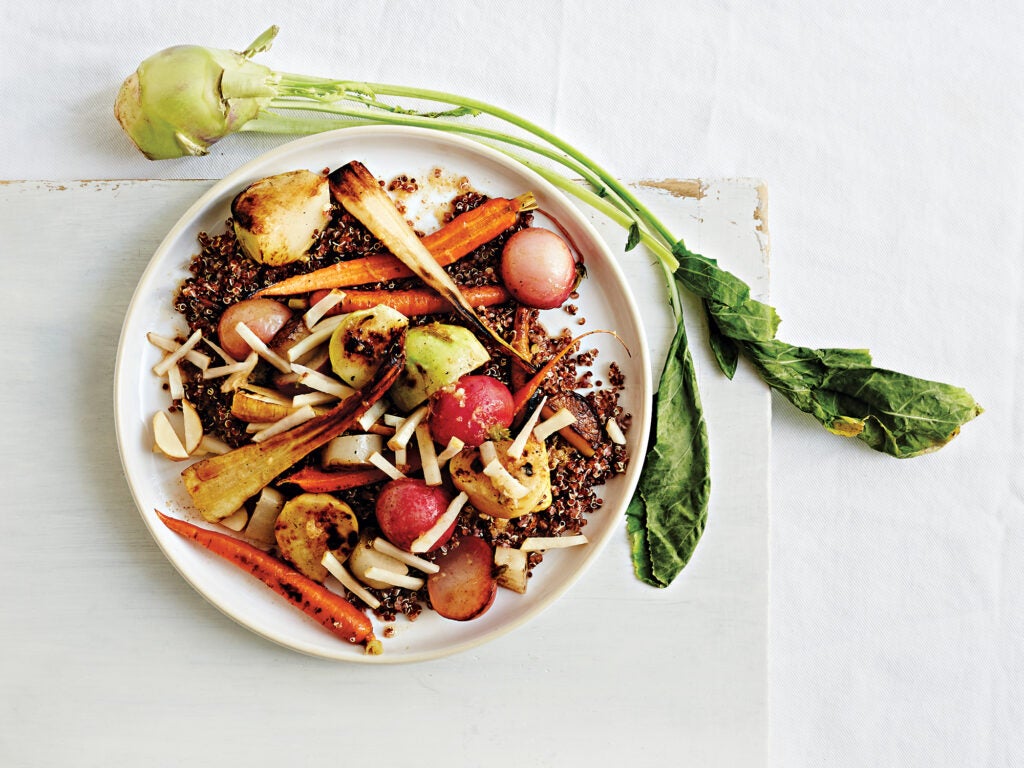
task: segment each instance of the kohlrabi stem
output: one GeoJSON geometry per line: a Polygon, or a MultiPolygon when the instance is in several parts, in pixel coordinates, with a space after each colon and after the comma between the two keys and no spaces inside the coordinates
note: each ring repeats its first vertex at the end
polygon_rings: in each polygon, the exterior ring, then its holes
{"type": "MultiPolygon", "coordinates": [[[[607,186],[600,177],[579,161],[563,153],[524,138],[467,123],[455,122],[443,118],[389,111],[382,113],[360,108],[352,109],[341,106],[334,102],[311,102],[307,99],[288,99],[276,98],[269,104],[269,109],[311,112],[319,112],[366,122],[406,125],[469,135],[488,140],[510,144],[547,158],[580,175],[586,182],[602,190],[607,186]]],[[[258,118],[243,126],[243,130],[267,131],[276,122],[280,123],[272,132],[308,132],[324,129],[319,126],[323,121],[312,118],[307,120],[286,118],[264,111],[258,118]]],[[[621,205],[624,211],[630,211],[629,203],[625,202],[621,205]]]]}
{"type": "MultiPolygon", "coordinates": [[[[350,81],[332,81],[281,73],[281,86],[301,92],[304,86],[309,89],[311,98],[340,100],[353,98],[370,107],[377,106],[376,96],[382,95],[411,98],[459,106],[497,118],[530,133],[564,153],[600,179],[600,183],[589,182],[595,186],[611,189],[639,218],[648,223],[669,246],[675,245],[676,239],[634,195],[610,173],[580,151],[543,127],[502,108],[479,100],[441,91],[387,84],[350,81]]],[[[388,105],[381,104],[379,108],[388,109],[388,105]]]]}

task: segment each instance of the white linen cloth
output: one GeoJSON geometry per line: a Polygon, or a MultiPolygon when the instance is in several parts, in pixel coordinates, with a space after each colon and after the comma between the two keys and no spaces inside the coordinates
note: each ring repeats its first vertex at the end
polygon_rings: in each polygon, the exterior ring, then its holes
{"type": "MultiPolygon", "coordinates": [[[[783,318],[781,337],[808,346],[870,347],[879,365],[967,387],[987,411],[938,454],[901,462],[829,435],[781,399],[774,400],[770,670],[772,766],[1008,766],[1024,764],[1024,409],[1017,394],[1024,378],[1024,14],[1013,0],[966,5],[913,2],[786,3],[612,2],[488,3],[137,2],[88,0],[5,4],[0,12],[0,179],[218,178],[282,139],[246,135],[223,140],[208,157],[151,163],[136,152],[112,120],[115,89],[143,58],[164,47],[187,42],[240,49],[272,22],[282,27],[278,41],[260,60],[278,70],[431,87],[495,102],[555,131],[624,178],[760,177],[768,184],[773,302],[783,318]]],[[[344,688],[344,678],[328,673],[324,684],[344,688]]],[[[614,711],[614,702],[595,702],[595,710],[614,711]]]]}

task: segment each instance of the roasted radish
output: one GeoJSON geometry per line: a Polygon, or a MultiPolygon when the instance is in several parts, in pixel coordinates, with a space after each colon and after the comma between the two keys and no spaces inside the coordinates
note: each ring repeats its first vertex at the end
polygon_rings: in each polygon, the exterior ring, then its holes
{"type": "Polygon", "coordinates": [[[251,350],[250,344],[239,335],[236,329],[239,322],[244,323],[263,343],[270,343],[278,333],[292,317],[292,311],[285,305],[272,299],[248,299],[229,306],[221,316],[218,326],[218,337],[220,345],[228,355],[239,361],[244,360],[251,350]]]}
{"type": "Polygon", "coordinates": [[[455,384],[437,391],[431,396],[428,420],[432,436],[439,443],[446,445],[455,436],[466,445],[474,447],[485,441],[500,436],[494,433],[508,429],[512,422],[514,410],[513,397],[507,386],[493,377],[485,375],[469,375],[461,377],[455,384]]]}
{"type": "Polygon", "coordinates": [[[527,228],[517,232],[510,237],[503,248],[501,264],[502,280],[509,291],[521,304],[538,309],[550,309],[558,307],[567,300],[577,281],[576,265],[572,253],[563,239],[550,230],[539,228],[527,228]]]}
{"type": "Polygon", "coordinates": [[[462,621],[477,618],[486,612],[494,601],[497,590],[493,551],[490,545],[482,539],[470,536],[459,540],[458,545],[434,561],[441,569],[427,578],[428,595],[435,611],[445,618],[462,621]]]}
{"type": "MultiPolygon", "coordinates": [[[[406,551],[414,551],[412,546],[433,528],[443,517],[452,501],[451,495],[442,486],[429,486],[422,480],[414,478],[401,478],[390,482],[383,487],[376,502],[376,518],[384,535],[392,544],[406,551]]],[[[416,548],[422,552],[432,551],[447,542],[453,532],[456,520],[452,519],[443,531],[438,532],[435,540],[426,548],[416,548]]]]}

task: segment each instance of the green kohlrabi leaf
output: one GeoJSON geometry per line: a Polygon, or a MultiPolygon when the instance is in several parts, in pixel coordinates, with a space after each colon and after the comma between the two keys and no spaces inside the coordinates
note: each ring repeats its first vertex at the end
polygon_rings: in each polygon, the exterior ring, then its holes
{"type": "Polygon", "coordinates": [[[771,341],[775,336],[780,320],[773,306],[749,298],[738,305],[728,305],[716,302],[708,302],[707,310],[713,319],[719,332],[735,341],[771,341]]]}
{"type": "Polygon", "coordinates": [[[635,573],[640,580],[657,587],[667,587],[690,559],[705,527],[710,488],[709,447],[693,363],[688,350],[684,324],[680,321],[672,341],[656,395],[651,443],[638,487],[627,509],[627,527],[635,573]]]}
{"type": "Polygon", "coordinates": [[[708,325],[710,347],[722,372],[730,379],[734,377],[741,349],[739,342],[746,341],[769,341],[774,338],[780,319],[775,309],[767,304],[749,298],[739,305],[731,306],[708,300],[703,302],[708,325]]]}
{"type": "Polygon", "coordinates": [[[629,226],[627,241],[624,250],[628,252],[634,249],[641,241],[641,232],[639,226],[635,221],[629,226]]]}
{"type": "Polygon", "coordinates": [[[982,409],[965,389],[873,366],[867,350],[829,349],[818,350],[794,346],[777,341],[746,344],[745,349],[765,380],[800,409],[810,414],[832,432],[861,439],[872,448],[900,458],[907,458],[937,450],[958,434],[961,426],[981,413],[982,409]]]}
{"type": "Polygon", "coordinates": [[[719,367],[726,377],[731,380],[734,376],[737,368],[740,352],[740,346],[738,342],[726,335],[719,326],[712,312],[710,304],[706,300],[702,303],[708,325],[708,339],[709,345],[719,367]]]}
{"type": "Polygon", "coordinates": [[[679,241],[672,249],[673,255],[678,259],[679,265],[675,271],[675,276],[683,287],[697,297],[727,305],[739,305],[749,298],[749,286],[733,274],[720,268],[714,260],[691,252],[679,241]]]}

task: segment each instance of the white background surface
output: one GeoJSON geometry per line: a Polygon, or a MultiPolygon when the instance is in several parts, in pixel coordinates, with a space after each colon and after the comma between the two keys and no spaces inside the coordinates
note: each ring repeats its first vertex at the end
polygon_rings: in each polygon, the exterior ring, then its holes
{"type": "MultiPolygon", "coordinates": [[[[505,3],[295,3],[139,4],[108,0],[102,2],[7,4],[0,13],[1,179],[215,178],[277,141],[247,138],[223,141],[208,158],[155,164],[135,153],[110,119],[112,93],[143,57],[165,46],[186,42],[241,48],[271,22],[283,31],[265,62],[280,70],[427,86],[495,101],[553,129],[625,178],[759,176],[769,185],[773,300],[783,318],[782,338],[805,345],[871,347],[879,364],[969,388],[987,412],[939,454],[901,462],[829,436],[781,400],[773,401],[770,650],[771,766],[1012,766],[1024,761],[1024,653],[1020,648],[1024,619],[1024,413],[1015,394],[1024,376],[1022,297],[1024,242],[1024,57],[1019,51],[1024,24],[1018,3],[989,3],[959,8],[929,3],[760,4],[654,3],[544,3],[515,8],[505,3]]],[[[245,730],[246,716],[265,706],[297,706],[261,686],[260,668],[198,687],[203,699],[218,706],[226,741],[260,739],[245,730]]],[[[572,744],[609,738],[617,698],[638,707],[636,695],[608,689],[591,711],[564,713],[572,744]]],[[[161,740],[181,722],[194,723],[193,697],[168,691],[166,706],[128,724],[161,740]]],[[[649,728],[614,735],[620,743],[649,737],[673,722],[666,702],[702,691],[659,689],[650,701],[649,728]]],[[[38,677],[59,704],[62,679],[71,679],[78,702],[90,688],[112,689],[56,663],[38,677]]],[[[91,713],[57,707],[53,737],[89,744],[91,713]]],[[[128,659],[115,693],[145,708],[146,669],[128,659]]],[[[373,682],[363,675],[349,690],[337,674],[300,662],[296,673],[355,697],[373,682]]],[[[396,700],[425,708],[442,683],[428,669],[411,675],[409,698],[396,700]]],[[[41,569],[47,558],[76,558],[94,570],[106,552],[45,551],[45,531],[58,520],[40,520],[41,569]]],[[[225,623],[221,641],[275,667],[295,660],[253,653],[243,632],[225,623]]],[[[177,600],[183,620],[197,609],[190,594],[135,596],[143,618],[150,600],[177,600]]],[[[311,725],[351,740],[340,714],[323,710],[311,725]]],[[[2,285],[5,298],[35,289],[45,301],[46,287],[2,285]]],[[[461,715],[481,709],[487,699],[468,692],[461,715]]],[[[322,753],[293,733],[299,758],[322,753]]],[[[545,671],[542,648],[519,664],[545,671]]],[[[74,382],[51,382],[46,396],[57,398],[74,382]]],[[[73,350],[33,350],[33,360],[73,350]]],[[[140,564],[120,563],[129,579],[140,564]]],[[[92,635],[89,642],[131,643],[92,635]]],[[[136,546],[150,546],[140,527],[136,546]]],[[[20,472],[43,470],[14,462],[20,472]]],[[[4,731],[1,751],[15,736],[4,731]]]]}

